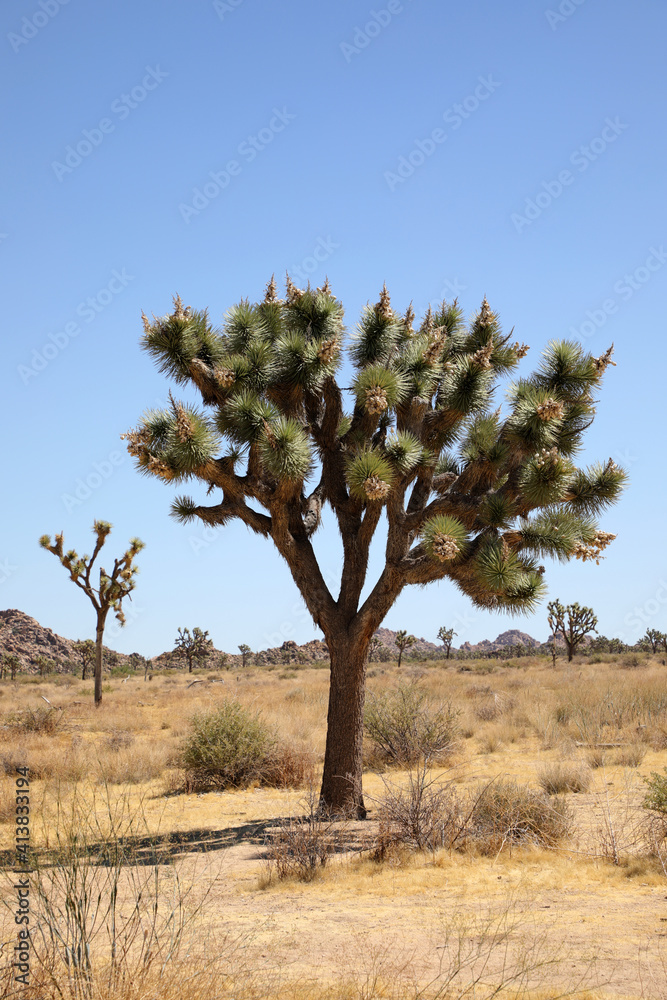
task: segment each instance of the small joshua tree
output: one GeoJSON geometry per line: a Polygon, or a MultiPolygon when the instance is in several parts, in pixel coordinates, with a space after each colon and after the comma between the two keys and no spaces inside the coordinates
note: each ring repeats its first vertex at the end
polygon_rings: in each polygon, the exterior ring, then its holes
{"type": "Polygon", "coordinates": [[[222,329],[215,329],[206,311],[186,308],[177,296],[170,314],[144,319],[143,346],[163,373],[200,397],[203,408],[172,398],[167,409],[149,411],[125,437],[140,470],[170,486],[193,481],[203,487],[201,497],[176,496],[172,511],[177,520],[223,527],[236,519],[273,544],[285,561],[315,623],[322,631],[331,657],[327,735],[320,799],[323,809],[365,817],[362,789],[365,682],[370,640],[405,587],[446,579],[482,608],[519,613],[533,611],[546,594],[542,557],[596,559],[615,536],[600,529],[596,518],[620,495],[626,476],[611,460],[580,469],[573,462],[594,416],[599,388],[612,360],[612,348],[595,358],[575,341],[550,341],[534,373],[513,378],[503,403],[493,397],[503,376],[514,372],[529,349],[502,332],[498,317],[486,300],[468,324],[458,303],[444,302],[415,325],[413,309],[395,310],[385,286],[375,304],[367,304],[347,345],[342,306],[327,281],[320,288],[298,289],[288,276],[283,300],[272,278],[259,302],[243,299],[228,311],[222,329]],[[340,585],[330,590],[312,541],[329,506],[343,545],[340,585]],[[370,547],[379,528],[386,558],[376,581],[367,586],[370,547]]]}
{"type": "Polygon", "coordinates": [[[90,639],[76,641],[73,644],[73,648],[80,662],[82,669],[81,679],[85,681],[88,666],[94,663],[96,649],[95,642],[90,639]]]}
{"type": "Polygon", "coordinates": [[[205,660],[213,650],[213,642],[208,637],[208,631],[203,631],[196,626],[191,634],[189,629],[178,628],[178,635],[175,641],[174,651],[177,655],[185,658],[188,666],[188,672],[192,672],[194,662],[205,660]]]}
{"type": "Polygon", "coordinates": [[[112,528],[109,522],[96,520],[93,525],[96,541],[92,556],[79,556],[75,550],[64,551],[64,540],[63,533],[56,534],[53,545],[48,534],[40,538],[40,545],[57,556],[64,567],[68,570],[71,579],[88,597],[96,611],[96,643],[94,697],[96,707],[100,706],[102,699],[103,636],[108,612],[113,611],[121,626],[126,623],[122,608],[122,601],[135,587],[135,576],[138,570],[133,561],[135,557],[145,546],[138,538],[131,539],[128,549],[120,558],[116,559],[110,575],[102,566],[99,570],[99,584],[96,588],[91,580],[93,566],[112,528]]]}
{"type": "Polygon", "coordinates": [[[407,630],[399,630],[396,634],[395,639],[395,643],[399,651],[397,667],[400,669],[403,652],[417,641],[414,635],[408,635],[407,630]]]}
{"type": "Polygon", "coordinates": [[[576,648],[588,633],[596,631],[597,619],[592,609],[575,603],[563,607],[558,599],[548,604],[548,623],[554,635],[561,634],[565,642],[568,654],[568,662],[572,661],[576,648]]]}
{"type": "Polygon", "coordinates": [[[240,644],[238,647],[242,655],[242,668],[245,668],[248,656],[250,655],[252,651],[250,647],[246,644],[240,644]]]}
{"type": "Polygon", "coordinates": [[[437,637],[440,639],[444,646],[446,651],[446,659],[450,658],[451,647],[454,635],[457,635],[453,628],[447,628],[442,626],[437,633],[437,637]]]}

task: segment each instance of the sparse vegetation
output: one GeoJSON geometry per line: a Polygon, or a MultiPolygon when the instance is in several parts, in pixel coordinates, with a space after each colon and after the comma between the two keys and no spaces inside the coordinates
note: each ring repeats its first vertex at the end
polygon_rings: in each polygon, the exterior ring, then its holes
{"type": "MultiPolygon", "coordinates": [[[[203,914],[224,987],[253,996],[250,966],[263,953],[277,957],[298,913],[311,914],[288,952],[302,961],[316,928],[334,940],[343,919],[353,921],[375,943],[388,941],[381,915],[390,905],[393,922],[418,909],[429,921],[442,894],[465,918],[493,898],[499,907],[531,885],[543,886],[561,937],[565,921],[582,951],[591,942],[578,892],[562,894],[561,885],[585,885],[589,905],[615,901],[620,886],[627,906],[640,905],[642,892],[664,894],[667,875],[667,813],[641,804],[667,802],[667,702],[661,658],[645,652],[646,669],[628,674],[618,653],[599,664],[579,655],[576,674],[552,670],[545,650],[522,655],[520,675],[503,659],[472,661],[470,671],[443,670],[444,659],[420,662],[418,679],[399,675],[394,657],[378,665],[367,700],[395,708],[400,689],[409,692],[402,716],[410,748],[423,751],[411,766],[391,758],[366,734],[367,757],[382,773],[366,772],[369,820],[359,825],[319,812],[317,794],[324,747],[327,682],[318,664],[304,664],[293,680],[267,665],[234,676],[234,700],[212,670],[190,688],[188,675],[173,667],[157,672],[151,685],[138,683],[143,673],[113,681],[101,715],[82,695],[87,686],[78,675],[20,675],[15,686],[5,682],[0,719],[0,841],[10,850],[16,765],[29,766],[35,847],[53,851],[56,831],[72,818],[73,795],[100,827],[96,851],[110,838],[107,801],[116,804],[124,851],[150,844],[166,852],[158,880],[165,894],[174,875],[187,883],[193,866],[209,847],[225,859],[219,873],[194,890],[224,893],[225,907],[209,901],[203,914]],[[224,774],[189,783],[181,754],[192,733],[187,716],[212,714],[231,700],[260,723],[274,747],[236,786],[224,774]],[[267,913],[259,887],[270,895],[271,922],[262,929],[255,953],[251,940],[243,938],[247,963],[224,943],[229,924],[267,913]],[[424,722],[444,706],[455,733],[455,751],[438,760],[438,744],[423,738],[424,722]],[[132,834],[120,821],[121,809],[141,804],[143,819],[132,834]],[[584,762],[589,754],[599,755],[604,766],[588,771],[584,762]],[[488,665],[495,671],[488,676],[475,671],[488,665]]],[[[178,977],[197,973],[204,1000],[218,988],[183,953],[166,963],[159,979],[142,979],[144,993],[169,998],[178,977]]],[[[620,916],[611,906],[607,941],[619,959],[631,964],[620,916]]],[[[406,947],[422,947],[423,925],[408,916],[398,931],[406,947]]],[[[60,958],[43,948],[67,1000],[71,1000],[60,958]]],[[[56,1000],[56,993],[40,969],[33,978],[41,996],[56,1000]]],[[[97,985],[107,973],[96,944],[91,948],[97,985]]],[[[290,963],[284,967],[283,996],[302,996],[289,977],[290,963]]],[[[106,890],[93,870],[85,883],[92,889],[106,890]]],[[[333,968],[325,948],[317,961],[330,972],[333,968]]],[[[561,982],[553,971],[545,986],[547,994],[561,982]]],[[[0,944],[13,938],[9,923],[0,944]]],[[[409,966],[416,982],[424,970],[409,966]]]]}

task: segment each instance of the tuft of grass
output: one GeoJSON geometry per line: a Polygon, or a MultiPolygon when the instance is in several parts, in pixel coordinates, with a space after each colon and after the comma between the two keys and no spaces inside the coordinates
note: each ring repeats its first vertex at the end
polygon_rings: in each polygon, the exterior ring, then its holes
{"type": "Polygon", "coordinates": [[[560,761],[555,761],[543,765],[538,774],[538,782],[541,788],[549,795],[555,795],[569,792],[576,793],[589,791],[592,779],[590,767],[584,762],[572,763],[560,761]]]}
{"type": "Polygon", "coordinates": [[[296,788],[313,785],[315,780],[315,772],[316,758],[312,750],[292,742],[286,741],[276,745],[262,768],[261,783],[266,786],[278,788],[296,788]]]}
{"type": "Polygon", "coordinates": [[[586,754],[586,761],[589,767],[593,769],[604,767],[607,761],[607,752],[602,748],[593,747],[588,750],[586,754]]]}
{"type": "Polygon", "coordinates": [[[564,799],[548,797],[543,791],[538,792],[509,779],[489,782],[478,794],[469,813],[464,836],[466,842],[483,854],[497,854],[506,846],[525,844],[553,847],[571,833],[573,818],[572,811],[564,799]]]}
{"type": "Polygon", "coordinates": [[[626,745],[618,749],[614,757],[614,764],[625,767],[638,767],[643,761],[646,755],[647,749],[641,742],[637,741],[626,745]]]}

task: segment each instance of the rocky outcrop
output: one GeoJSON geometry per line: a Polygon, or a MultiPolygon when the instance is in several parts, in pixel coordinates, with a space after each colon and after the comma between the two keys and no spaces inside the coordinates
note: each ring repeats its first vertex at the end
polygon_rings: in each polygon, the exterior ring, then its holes
{"type": "Polygon", "coordinates": [[[503,650],[510,646],[521,645],[531,648],[538,647],[541,643],[529,635],[518,630],[512,629],[502,633],[493,641],[487,640],[483,640],[475,644],[468,642],[462,643],[460,649],[465,652],[474,652],[489,653],[503,650]]]}
{"type": "MultiPolygon", "coordinates": [[[[59,636],[50,629],[41,626],[37,620],[17,609],[8,609],[0,612],[0,653],[4,652],[17,655],[21,663],[20,672],[38,673],[40,658],[55,664],[56,671],[61,672],[70,668],[70,664],[77,666],[78,662],[72,641],[59,636]]],[[[104,647],[107,666],[111,660],[115,665],[124,663],[139,654],[121,654],[104,647]]]]}
{"type": "MultiPolygon", "coordinates": [[[[395,639],[397,632],[386,628],[379,628],[374,634],[375,636],[390,653],[392,658],[398,658],[398,649],[395,643],[395,639]]],[[[416,653],[431,653],[437,650],[442,650],[443,647],[422,638],[416,638],[415,643],[404,651],[404,657],[408,658],[416,653]]]]}

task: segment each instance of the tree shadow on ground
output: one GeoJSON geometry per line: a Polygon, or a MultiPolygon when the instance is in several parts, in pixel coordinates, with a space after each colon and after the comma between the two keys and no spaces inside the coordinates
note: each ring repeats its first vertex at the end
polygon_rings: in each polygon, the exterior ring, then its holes
{"type": "MultiPolygon", "coordinates": [[[[290,823],[307,823],[308,817],[284,816],[217,829],[198,828],[144,836],[129,836],[107,841],[99,841],[76,845],[76,856],[79,861],[84,859],[93,866],[108,867],[120,864],[124,866],[142,866],[169,865],[190,855],[222,850],[243,844],[255,844],[263,849],[272,833],[290,823]]],[[[8,872],[26,872],[27,868],[44,868],[60,864],[75,852],[64,849],[36,849],[30,853],[28,866],[17,863],[16,853],[12,851],[0,851],[0,868],[8,872]]],[[[356,824],[346,824],[343,820],[335,833],[336,853],[359,849],[362,838],[356,824]]],[[[264,857],[264,850],[260,850],[251,857],[259,860],[264,857]]]]}

